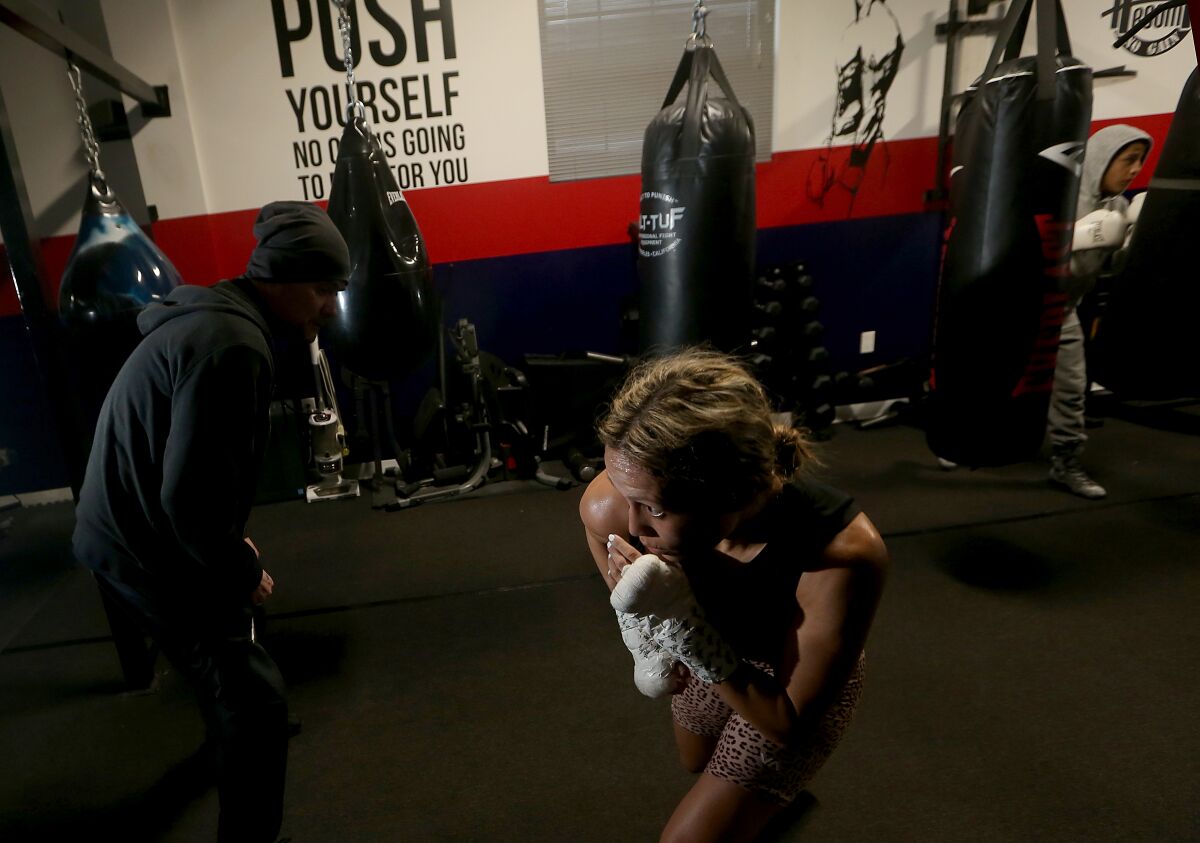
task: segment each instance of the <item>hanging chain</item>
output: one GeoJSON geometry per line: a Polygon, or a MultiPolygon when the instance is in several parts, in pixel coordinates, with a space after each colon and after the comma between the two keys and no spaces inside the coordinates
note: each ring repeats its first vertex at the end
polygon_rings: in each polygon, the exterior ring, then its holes
{"type": "Polygon", "coordinates": [[[80,70],[73,62],[68,62],[68,76],[74,91],[77,110],[77,119],[91,174],[94,180],[98,180],[103,188],[105,196],[109,193],[105,175],[99,164],[99,146],[94,133],[93,125],[87,110],[87,104],[83,94],[80,70]]]}
{"type": "Polygon", "coordinates": [[[696,0],[693,12],[693,32],[692,36],[693,40],[704,40],[706,37],[706,24],[705,19],[708,13],[708,9],[704,5],[703,0],[696,0]]]}
{"type": "Polygon", "coordinates": [[[338,11],[338,25],[342,38],[347,81],[347,110],[353,107],[365,121],[365,105],[358,100],[354,74],[354,66],[350,32],[351,22],[347,9],[346,0],[331,0],[338,11]]]}

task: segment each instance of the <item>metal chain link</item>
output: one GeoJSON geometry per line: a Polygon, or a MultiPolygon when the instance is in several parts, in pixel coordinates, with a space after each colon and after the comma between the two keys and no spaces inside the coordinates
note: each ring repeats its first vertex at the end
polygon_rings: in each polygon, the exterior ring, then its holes
{"type": "Polygon", "coordinates": [[[351,22],[347,9],[346,0],[331,0],[338,12],[338,25],[342,38],[347,81],[347,111],[353,106],[360,116],[365,120],[365,106],[357,97],[357,91],[354,76],[354,66],[350,32],[351,22]]]}
{"type": "Polygon", "coordinates": [[[706,24],[705,19],[708,13],[708,9],[704,5],[703,0],[696,0],[693,12],[693,39],[702,40],[706,38],[706,24]]]}
{"type": "Polygon", "coordinates": [[[83,94],[80,69],[72,62],[68,62],[68,76],[75,95],[77,111],[77,119],[85,152],[93,179],[98,180],[104,188],[104,193],[108,193],[106,178],[99,162],[99,145],[95,137],[93,125],[87,111],[87,104],[83,94]]]}

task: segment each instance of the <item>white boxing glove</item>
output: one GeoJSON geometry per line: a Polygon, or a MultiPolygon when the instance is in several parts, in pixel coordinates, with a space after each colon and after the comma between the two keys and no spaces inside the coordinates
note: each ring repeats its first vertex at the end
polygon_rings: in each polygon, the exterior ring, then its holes
{"type": "Polygon", "coordinates": [[[1135,196],[1131,201],[1126,213],[1126,219],[1129,224],[1123,244],[1123,248],[1127,249],[1130,245],[1135,231],[1137,221],[1145,201],[1146,192],[1144,191],[1135,196]]]}
{"type": "Polygon", "coordinates": [[[1146,194],[1146,190],[1134,196],[1130,203],[1128,208],[1125,213],[1126,220],[1131,227],[1136,223],[1145,202],[1146,194]]]}
{"type": "Polygon", "coordinates": [[[610,602],[616,611],[652,618],[659,623],[651,629],[652,638],[665,653],[683,664],[700,680],[708,683],[723,682],[737,669],[739,662],[733,650],[707,621],[691,590],[690,584],[681,568],[669,565],[653,554],[644,554],[623,570],[621,578],[610,596],[610,602]]]}
{"type": "Polygon", "coordinates": [[[675,659],[661,649],[653,637],[657,619],[650,617],[639,617],[632,614],[616,611],[623,641],[633,656],[634,662],[634,683],[638,690],[647,697],[658,698],[669,694],[673,684],[670,676],[675,664],[675,659]]]}
{"type": "Polygon", "coordinates": [[[1096,249],[1115,249],[1123,244],[1128,224],[1126,217],[1121,212],[1101,209],[1093,212],[1079,219],[1074,226],[1073,251],[1082,251],[1096,249]]]}

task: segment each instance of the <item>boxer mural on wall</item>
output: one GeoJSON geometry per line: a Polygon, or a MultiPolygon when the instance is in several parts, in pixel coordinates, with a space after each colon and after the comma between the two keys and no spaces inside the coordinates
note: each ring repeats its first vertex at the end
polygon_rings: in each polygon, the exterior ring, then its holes
{"type": "Polygon", "coordinates": [[[810,170],[807,188],[809,199],[822,205],[827,195],[838,188],[849,192],[851,210],[876,143],[882,139],[887,95],[896,77],[904,45],[898,22],[883,0],[854,0],[854,18],[842,36],[837,67],[837,90],[830,134],[825,148],[810,170]]]}

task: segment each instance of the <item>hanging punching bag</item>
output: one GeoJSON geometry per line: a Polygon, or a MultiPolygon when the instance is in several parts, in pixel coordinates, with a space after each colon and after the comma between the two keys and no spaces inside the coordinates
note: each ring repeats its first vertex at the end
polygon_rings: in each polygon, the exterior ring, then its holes
{"type": "Polygon", "coordinates": [[[436,348],[438,306],[432,286],[432,270],[419,228],[378,143],[363,117],[356,115],[347,121],[342,137],[327,211],[349,246],[352,269],[347,289],[339,294],[338,314],[321,334],[346,369],[368,380],[385,380],[407,375],[436,348]]]}
{"type": "Polygon", "coordinates": [[[1054,0],[1038,0],[1038,56],[1017,58],[1033,0],[1014,0],[982,77],[971,87],[956,124],[949,213],[937,299],[927,440],[935,455],[968,466],[1003,465],[1035,457],[1044,437],[1065,300],[1060,281],[1066,275],[1082,157],[1091,117],[1092,70],[1069,56],[1070,47],[1060,5],[1054,0]]]}
{"type": "Polygon", "coordinates": [[[639,212],[640,349],[665,351],[692,343],[708,342],[729,351],[748,342],[756,231],[755,202],[755,142],[751,116],[737,100],[714,51],[711,41],[703,37],[689,41],[660,111],[645,130],[641,165],[642,187],[639,212]],[[689,90],[685,101],[675,102],[685,84],[689,90]],[[710,90],[710,73],[720,91],[710,90]]]}
{"type": "Polygon", "coordinates": [[[1200,310],[1200,287],[1196,282],[1197,251],[1191,227],[1200,216],[1200,78],[1194,69],[1185,85],[1134,230],[1125,269],[1112,280],[1111,292],[1094,341],[1088,352],[1089,376],[1122,398],[1160,400],[1200,396],[1200,357],[1195,340],[1197,314],[1200,310]]]}
{"type": "Polygon", "coordinates": [[[136,326],[137,315],[146,304],[163,298],[182,281],[176,268],[138,226],[99,174],[93,171],[90,175],[76,242],[60,283],[58,307],[70,372],[70,383],[85,460],[100,407],[115,376],[142,336],[136,326]]]}

